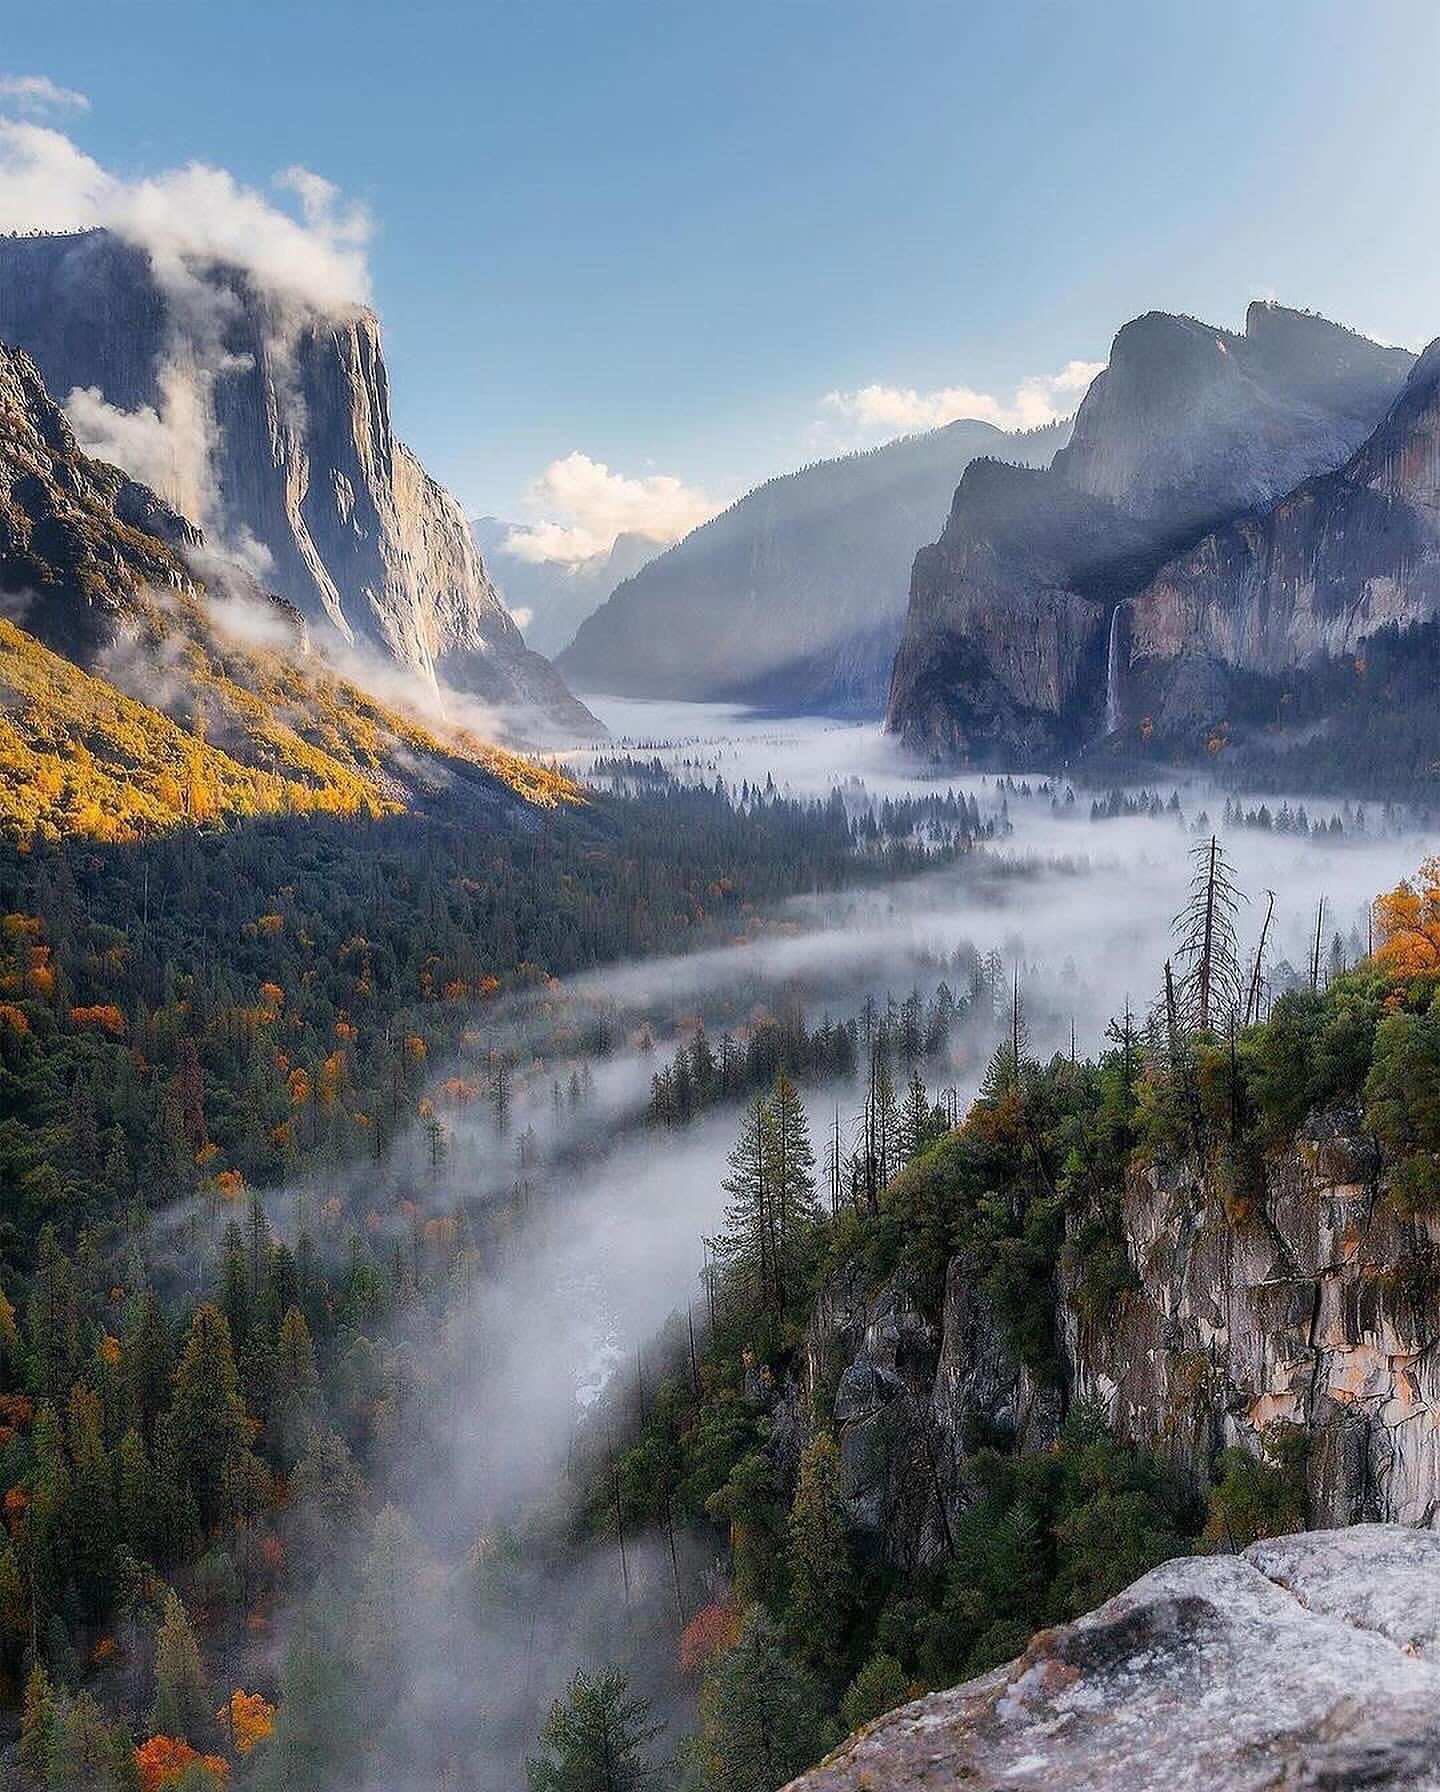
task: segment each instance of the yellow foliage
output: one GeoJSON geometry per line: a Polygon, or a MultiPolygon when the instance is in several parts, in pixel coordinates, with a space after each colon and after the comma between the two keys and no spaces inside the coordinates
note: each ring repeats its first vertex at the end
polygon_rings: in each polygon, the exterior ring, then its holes
{"type": "Polygon", "coordinates": [[[330,673],[271,650],[240,646],[218,633],[224,607],[182,595],[144,615],[140,647],[164,658],[168,674],[193,693],[196,726],[191,729],[71,663],[10,622],[0,618],[0,829],[24,846],[74,835],[125,843],[171,829],[260,815],[329,813],[370,817],[402,811],[412,788],[427,796],[448,787],[457,768],[499,782],[527,802],[548,807],[580,801],[579,790],[565,775],[457,730],[426,728],[330,673]]]}
{"type": "Polygon", "coordinates": [[[1411,978],[1440,971],[1440,855],[1425,859],[1414,882],[1408,879],[1375,901],[1374,914],[1379,943],[1374,957],[1397,976],[1411,978]]]}
{"type": "MultiPolygon", "coordinates": [[[[228,1714],[230,1731],[235,1751],[242,1756],[249,1754],[257,1744],[274,1734],[276,1708],[261,1695],[237,1689],[231,1695],[228,1714]]],[[[223,1723],[227,1716],[223,1707],[216,1717],[223,1723]]]]}

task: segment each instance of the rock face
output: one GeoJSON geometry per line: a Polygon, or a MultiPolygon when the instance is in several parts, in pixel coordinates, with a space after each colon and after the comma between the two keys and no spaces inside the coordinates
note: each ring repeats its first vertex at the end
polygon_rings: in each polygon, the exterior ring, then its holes
{"type": "Polygon", "coordinates": [[[159,491],[325,633],[370,647],[425,677],[464,689],[495,705],[533,707],[572,732],[594,732],[596,726],[546,661],[531,653],[491,585],[460,508],[392,433],[388,382],[377,319],[362,307],[324,316],[261,290],[246,275],[221,267],[158,271],[147,251],[98,232],[0,240],[0,338],[28,351],[86,444],[143,470],[159,491]]]}
{"type": "Polygon", "coordinates": [[[822,462],[759,487],[619,585],[607,602],[583,623],[559,664],[578,689],[641,697],[750,701],[780,710],[879,715],[904,615],[908,577],[916,546],[931,534],[965,468],[979,455],[999,456],[1035,466],[1046,465],[1069,433],[1065,424],[1008,437],[988,424],[962,420],[935,432],[898,441],[867,454],[822,462]]]}
{"type": "Polygon", "coordinates": [[[0,344],[0,591],[33,632],[69,657],[86,660],[105,644],[147,591],[196,589],[184,555],[201,544],[198,532],[159,498],[115,468],[84,456],[30,357],[0,344]]]}
{"type": "Polygon", "coordinates": [[[1077,415],[1071,441],[1040,475],[977,462],[962,478],[943,535],[915,559],[908,616],[890,684],[888,724],[909,746],[935,759],[1008,759],[1029,764],[1067,754],[1106,729],[1111,667],[1140,657],[1144,639],[1134,628],[1124,656],[1110,654],[1113,617],[1176,555],[1218,524],[1268,505],[1312,475],[1333,470],[1359,449],[1391,405],[1414,360],[1406,352],[1381,348],[1316,316],[1252,304],[1243,336],[1155,312],[1124,326],[1077,415]]]}
{"type": "Polygon", "coordinates": [[[1422,622],[1440,611],[1440,347],[1437,341],[1417,363],[1399,397],[1373,434],[1338,470],[1306,480],[1272,507],[1227,522],[1163,567],[1130,604],[1129,668],[1143,682],[1149,665],[1178,659],[1205,660],[1276,677],[1319,656],[1353,654],[1367,637],[1386,625],[1422,622]]]}
{"type": "Polygon", "coordinates": [[[987,1265],[963,1253],[951,1259],[937,1322],[900,1280],[871,1285],[852,1267],[842,1272],[817,1301],[803,1342],[795,1390],[799,1414],[832,1410],[851,1521],[889,1561],[906,1568],[939,1558],[973,1491],[965,1482],[965,1459],[986,1444],[1042,1450],[1058,1436],[1065,1409],[1084,1401],[1100,1408],[1119,1437],[1163,1449],[1201,1485],[1218,1450],[1238,1444],[1258,1454],[1276,1423],[1303,1426],[1309,1437],[1306,1495],[1315,1522],[1337,1525],[1369,1520],[1431,1526],[1440,1521],[1440,1310],[1434,1298],[1440,1228],[1396,1217],[1378,1155],[1351,1113],[1312,1118],[1291,1150],[1267,1161],[1263,1183],[1240,1212],[1204,1176],[1184,1167],[1131,1172],[1123,1199],[1121,1239],[1134,1284],[1108,1303],[1101,1323],[1087,1318],[1081,1290],[1062,1279],[1054,1300],[1062,1364],[1059,1386],[1040,1386],[1027,1371],[982,1290],[987,1265]]]}
{"type": "Polygon", "coordinates": [[[1267,1792],[1369,1787],[1431,1792],[1440,1786],[1440,1536],[1397,1527],[1361,1526],[1258,1543],[1239,1556],[1178,1560],[1159,1567],[1089,1616],[1037,1636],[1019,1660],[980,1679],[915,1702],[878,1720],[793,1784],[794,1792],[899,1792],[955,1786],[985,1792],[1267,1792]]]}

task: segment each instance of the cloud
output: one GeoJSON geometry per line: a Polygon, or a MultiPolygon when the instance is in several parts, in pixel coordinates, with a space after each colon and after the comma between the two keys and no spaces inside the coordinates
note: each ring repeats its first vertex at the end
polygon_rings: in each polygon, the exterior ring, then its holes
{"type": "Polygon", "coordinates": [[[1045,425],[1073,411],[1104,363],[1072,360],[1057,373],[1023,378],[1008,399],[959,385],[926,391],[877,383],[849,391],[831,391],[822,401],[827,417],[817,427],[821,429],[838,417],[850,426],[857,438],[885,437],[934,429],[963,418],[989,422],[1005,430],[1027,429],[1045,425]]]}
{"type": "Polygon", "coordinates": [[[334,185],[306,168],[291,167],[276,178],[276,191],[293,196],[299,216],[224,170],[198,162],[132,180],[109,172],[58,129],[0,116],[0,230],[72,230],[103,227],[148,251],[161,281],[193,280],[218,265],[240,268],[281,302],[300,305],[320,315],[369,303],[370,281],[366,251],[372,224],[363,206],[343,200],[334,185]]]}
{"type": "Polygon", "coordinates": [[[63,110],[88,111],[91,103],[84,93],[60,85],[43,75],[0,74],[0,105],[7,105],[18,111],[33,114],[63,110]]]}
{"type": "Polygon", "coordinates": [[[512,529],[504,541],[504,551],[522,560],[576,566],[610,551],[620,533],[635,534],[668,546],[714,515],[720,506],[699,490],[668,474],[628,477],[581,453],[574,452],[551,463],[529,487],[526,504],[538,521],[512,529]]]}
{"type": "Polygon", "coordinates": [[[522,631],[527,630],[534,621],[534,611],[532,607],[523,605],[510,607],[508,612],[511,618],[522,631]]]}

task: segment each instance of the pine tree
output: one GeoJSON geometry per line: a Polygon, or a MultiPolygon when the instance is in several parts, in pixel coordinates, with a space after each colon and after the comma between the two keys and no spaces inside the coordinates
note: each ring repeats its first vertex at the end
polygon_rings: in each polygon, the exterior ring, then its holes
{"type": "Polygon", "coordinates": [[[201,1524],[208,1530],[223,1514],[222,1478],[228,1452],[245,1439],[246,1421],[227,1320],[217,1307],[207,1304],[197,1308],[176,1373],[170,1418],[181,1471],[194,1496],[201,1524]]]}
{"type": "Polygon", "coordinates": [[[772,1228],[772,1253],[777,1311],[783,1314],[800,1277],[804,1254],[818,1216],[815,1196],[814,1155],[804,1105],[794,1085],[782,1069],[776,1078],[769,1105],[770,1123],[766,1134],[767,1182],[772,1228]]]}
{"type": "Polygon", "coordinates": [[[179,1738],[197,1747],[208,1735],[213,1725],[206,1679],[198,1645],[190,1620],[178,1595],[172,1590],[166,1594],[157,1642],[155,1666],[156,1693],[150,1721],[152,1733],[179,1738]]]}
{"type": "Polygon", "coordinates": [[[319,1383],[310,1331],[299,1308],[292,1305],[286,1312],[280,1327],[275,1362],[274,1396],[271,1407],[271,1427],[279,1456],[286,1463],[292,1462],[302,1453],[318,1415],[319,1383]]]}
{"type": "Polygon", "coordinates": [[[1175,992],[1177,1022],[1181,1029],[1222,1032],[1240,1005],[1242,984],[1234,919],[1241,899],[1230,864],[1214,834],[1191,849],[1193,871],[1189,898],[1173,923],[1176,935],[1176,955],[1184,970],[1175,992]]]}
{"type": "Polygon", "coordinates": [[[833,1681],[844,1662],[844,1641],[850,1617],[854,1579],[851,1568],[848,1520],[840,1489],[840,1456],[834,1440],[828,1433],[819,1432],[802,1453],[797,1488],[788,1525],[790,1593],[786,1614],[786,1630],[799,1658],[816,1673],[833,1681]]]}
{"type": "Polygon", "coordinates": [[[69,1438],[72,1467],[72,1495],[69,1528],[73,1565],[79,1591],[88,1616],[98,1619],[109,1606],[116,1584],[115,1557],[118,1535],[111,1463],[103,1441],[100,1400],[92,1390],[78,1385],[72,1392],[69,1407],[69,1438]]]}
{"type": "Polygon", "coordinates": [[[934,1115],[923,1080],[917,1070],[912,1073],[900,1110],[898,1125],[899,1154],[902,1162],[907,1162],[919,1154],[931,1141],[935,1134],[934,1115]]]}
{"type": "Polygon", "coordinates": [[[554,1701],[539,1738],[542,1754],[525,1763],[530,1792],[642,1792],[656,1783],[656,1774],[643,1753],[662,1728],[650,1721],[648,1701],[630,1694],[624,1676],[613,1671],[596,1678],[581,1672],[571,1681],[565,1699],[554,1701]]]}
{"type": "Polygon", "coordinates": [[[43,1662],[37,1660],[26,1681],[19,1748],[19,1761],[23,1773],[34,1786],[42,1785],[48,1773],[49,1755],[56,1722],[56,1700],[49,1674],[43,1662]]]}
{"type": "Polygon", "coordinates": [[[716,1254],[725,1271],[724,1287],[727,1294],[740,1297],[747,1315],[753,1317],[773,1310],[776,1279],[773,1257],[774,1222],[770,1185],[773,1120],[768,1102],[758,1095],[748,1108],[739,1135],[728,1157],[729,1173],[721,1185],[730,1198],[723,1230],[715,1242],[716,1254]]]}
{"type": "Polygon", "coordinates": [[[754,1605],[747,1614],[735,1647],[715,1657],[706,1672],[701,1699],[701,1726],[696,1748],[701,1792],[773,1792],[818,1759],[827,1742],[817,1687],[784,1651],[778,1632],[762,1606],[754,1605]]]}

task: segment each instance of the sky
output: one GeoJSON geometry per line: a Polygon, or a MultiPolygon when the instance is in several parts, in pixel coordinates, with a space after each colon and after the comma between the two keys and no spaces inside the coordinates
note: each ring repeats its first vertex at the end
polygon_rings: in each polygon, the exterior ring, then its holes
{"type": "MultiPolygon", "coordinates": [[[[1204,7],[1126,0],[654,0],[408,0],[246,0],[70,0],[61,8],[0,2],[0,115],[62,136],[132,195],[168,177],[167,202],[208,208],[204,183],[176,184],[175,172],[199,162],[321,230],[324,252],[357,275],[383,320],[399,430],[469,510],[521,521],[535,557],[580,559],[628,525],[673,536],[769,474],[963,413],[1021,424],[1072,409],[1122,321],[1145,309],[1183,310],[1233,327],[1254,295],[1317,309],[1391,341],[1416,345],[1440,333],[1440,240],[1429,222],[1440,164],[1434,109],[1440,11],[1431,0],[1210,0],[1204,7]]],[[[26,190],[0,155],[0,228],[26,190]]]]}

